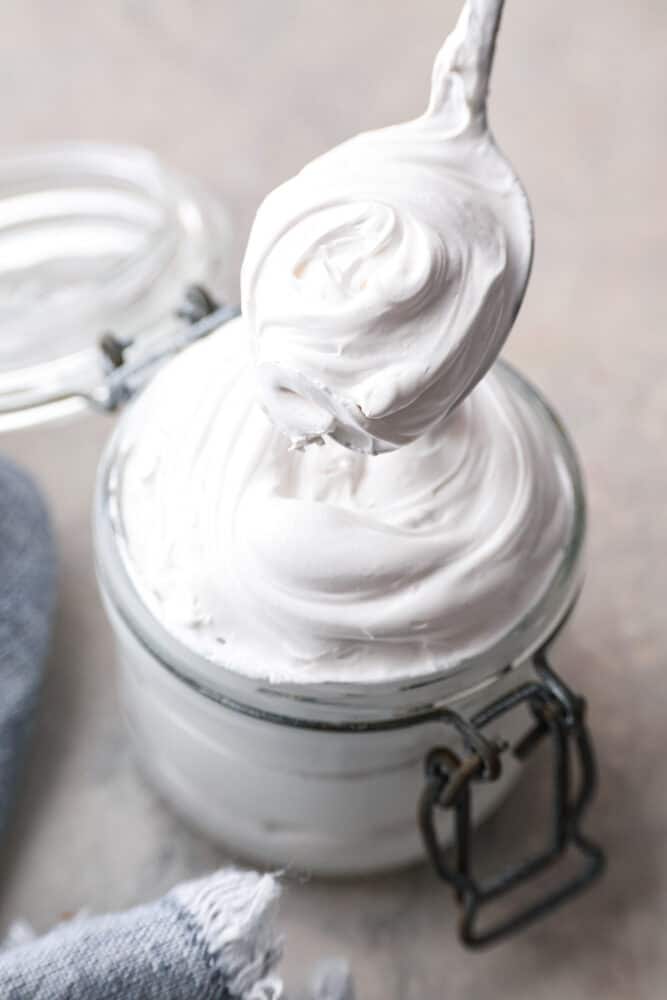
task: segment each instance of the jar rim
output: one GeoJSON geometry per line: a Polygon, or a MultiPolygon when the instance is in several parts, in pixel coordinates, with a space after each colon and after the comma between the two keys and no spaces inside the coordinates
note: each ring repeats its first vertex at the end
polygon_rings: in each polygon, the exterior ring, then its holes
{"type": "Polygon", "coordinates": [[[165,669],[203,695],[241,711],[298,725],[325,724],[335,719],[335,728],[369,727],[396,719],[421,718],[436,706],[450,705],[492,684],[552,640],[569,615],[578,597],[582,580],[582,558],[586,532],[586,506],[584,485],[575,448],[563,423],[541,392],[510,364],[503,360],[496,363],[515,388],[536,408],[557,439],[572,489],[573,510],[570,533],[549,585],[520,621],[490,647],[456,664],[418,675],[397,675],[391,679],[341,682],[316,678],[299,683],[250,676],[216,662],[187,647],[161,623],[142,599],[128,569],[121,539],[113,527],[118,513],[114,487],[122,435],[122,419],[106,446],[98,470],[94,503],[94,544],[97,575],[105,602],[110,610],[165,669]]]}

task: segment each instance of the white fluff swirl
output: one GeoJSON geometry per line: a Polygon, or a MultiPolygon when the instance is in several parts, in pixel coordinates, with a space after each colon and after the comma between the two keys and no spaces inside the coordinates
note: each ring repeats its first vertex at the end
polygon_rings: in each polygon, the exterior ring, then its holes
{"type": "Polygon", "coordinates": [[[267,197],[257,213],[242,269],[242,302],[253,345],[260,399],[276,426],[298,445],[329,435],[357,450],[381,453],[412,441],[450,412],[471,390],[495,359],[515,318],[527,280],[532,250],[532,227],[524,193],[487,129],[485,107],[486,90],[498,2],[477,2],[466,6],[458,25],[436,60],[429,110],[414,122],[360,135],[318,158],[267,197]]]}
{"type": "Polygon", "coordinates": [[[210,659],[247,674],[280,680],[368,680],[447,669],[493,646],[538,601],[555,577],[572,524],[573,497],[554,431],[493,371],[445,422],[399,450],[377,456],[355,453],[330,440],[322,447],[293,451],[253,399],[252,365],[244,354],[242,320],[184,352],[161,371],[138,401],[125,428],[118,489],[130,569],[146,602],[167,628],[210,659]]]}

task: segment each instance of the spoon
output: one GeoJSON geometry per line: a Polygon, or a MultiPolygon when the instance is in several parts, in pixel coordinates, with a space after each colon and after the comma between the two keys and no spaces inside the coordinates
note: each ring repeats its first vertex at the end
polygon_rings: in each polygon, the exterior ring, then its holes
{"type": "Polygon", "coordinates": [[[491,367],[511,329],[525,293],[532,258],[533,226],[527,199],[512,168],[495,143],[487,122],[487,95],[503,0],[467,0],[457,23],[435,60],[430,98],[426,112],[414,121],[357,136],[319,157],[269,195],[259,209],[250,235],[242,271],[242,306],[252,343],[260,400],[273,422],[299,447],[331,437],[347,447],[370,454],[396,449],[437,428],[491,367]]]}

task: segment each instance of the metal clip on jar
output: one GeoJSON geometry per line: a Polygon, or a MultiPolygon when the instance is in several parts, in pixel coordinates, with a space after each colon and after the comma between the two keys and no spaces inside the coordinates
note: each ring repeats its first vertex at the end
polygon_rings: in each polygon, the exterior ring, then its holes
{"type": "MultiPolygon", "coordinates": [[[[116,485],[122,472],[124,434],[133,406],[121,417],[99,466],[94,516],[96,560],[101,591],[117,641],[120,685],[129,729],[143,767],[176,810],[211,837],[253,860],[327,874],[365,873],[407,864],[428,854],[437,874],[451,886],[461,908],[460,938],[470,947],[494,942],[543,915],[588,885],[603,870],[603,853],[581,832],[581,820],[595,788],[595,765],[582,699],[571,692],[548,664],[546,653],[574,605],[580,587],[586,506],[576,456],[562,425],[539,394],[515,370],[501,363],[499,374],[528,404],[569,474],[576,508],[571,533],[549,587],[527,617],[483,654],[442,673],[390,683],[281,685],[250,678],[212,664],[169,634],[141,600],[128,571],[116,485]],[[552,745],[553,831],[545,850],[512,870],[480,883],[471,868],[471,828],[498,805],[519,773],[521,762],[544,739],[552,745]],[[573,879],[497,924],[481,931],[476,924],[480,909],[534,879],[570,849],[579,851],[583,867],[573,879]],[[450,823],[438,834],[440,814],[450,823]]],[[[0,347],[0,428],[20,427],[87,407],[113,412],[133,397],[167,358],[220,327],[238,311],[218,305],[206,288],[217,286],[226,231],[223,213],[203,193],[140,150],[74,145],[14,155],[0,165],[0,239],[15,265],[0,276],[0,295],[15,334],[0,347]]]]}
{"type": "Polygon", "coordinates": [[[572,693],[549,665],[545,646],[532,657],[536,679],[525,681],[493,701],[468,720],[444,709],[441,720],[461,733],[467,753],[459,758],[446,746],[435,747],[425,760],[426,783],[420,800],[419,819],[425,846],[438,875],[453,888],[461,907],[460,937],[470,948],[493,943],[544,915],[585,888],[602,873],[605,858],[600,848],[585,836],[580,828],[582,816],[595,791],[596,769],[592,745],[585,720],[585,700],[572,693]],[[551,739],[554,795],[551,840],[542,852],[480,884],[471,875],[471,795],[475,783],[498,780],[502,769],[502,753],[509,751],[521,762],[546,736],[551,739]],[[475,927],[479,909],[539,876],[570,847],[578,850],[582,860],[580,872],[534,902],[481,932],[475,927]],[[511,747],[486,738],[484,729],[521,704],[529,706],[534,725],[511,747]],[[439,808],[453,811],[454,820],[454,863],[450,864],[439,843],[434,816],[439,808]],[[579,784],[575,787],[569,751],[574,750],[579,768],[579,784]]]}

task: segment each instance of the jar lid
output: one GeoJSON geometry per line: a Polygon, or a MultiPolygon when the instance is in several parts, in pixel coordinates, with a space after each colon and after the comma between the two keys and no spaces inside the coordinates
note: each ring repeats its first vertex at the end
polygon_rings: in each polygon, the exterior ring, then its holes
{"type": "Polygon", "coordinates": [[[105,377],[105,359],[98,346],[101,335],[110,330],[121,343],[150,344],[184,322],[175,317],[186,287],[194,283],[218,290],[229,247],[229,220],[220,205],[193,182],[164,166],[153,154],[139,148],[83,143],[14,151],[0,159],[0,431],[65,415],[83,408],[105,377]]]}

